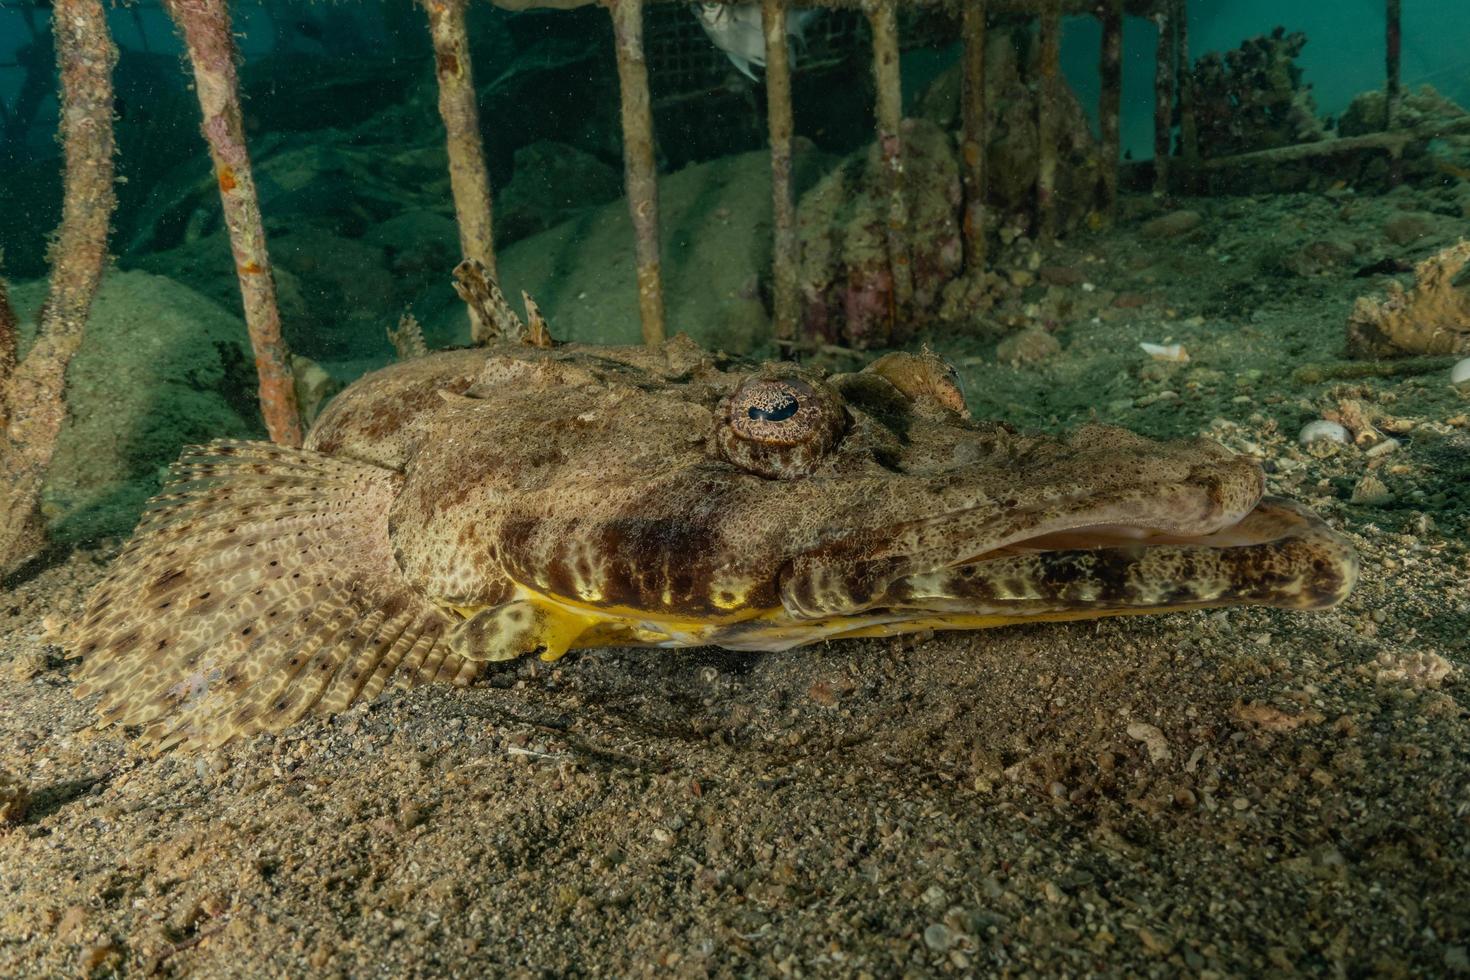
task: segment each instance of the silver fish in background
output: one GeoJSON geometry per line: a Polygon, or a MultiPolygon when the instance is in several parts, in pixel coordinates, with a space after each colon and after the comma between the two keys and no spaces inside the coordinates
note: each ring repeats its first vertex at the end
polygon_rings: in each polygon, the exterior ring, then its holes
{"type": "MultiPolygon", "coordinates": [[[[692,10],[711,42],[725,54],[738,70],[753,80],[758,80],[751,69],[752,65],[763,68],[766,63],[761,6],[756,3],[733,4],[707,2],[690,5],[692,10]]],[[[788,43],[804,44],[804,34],[807,27],[822,11],[803,9],[789,11],[787,17],[788,43]]],[[[793,50],[792,61],[794,66],[795,55],[793,50]]]]}

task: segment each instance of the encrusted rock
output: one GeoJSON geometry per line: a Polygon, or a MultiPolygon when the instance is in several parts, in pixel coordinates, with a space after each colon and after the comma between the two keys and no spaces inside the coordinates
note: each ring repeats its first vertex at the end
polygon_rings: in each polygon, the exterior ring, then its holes
{"type": "Polygon", "coordinates": [[[1470,241],[1461,241],[1428,258],[1415,267],[1415,285],[1407,290],[1396,281],[1390,281],[1383,297],[1359,297],[1348,321],[1348,350],[1353,357],[1378,358],[1417,354],[1445,355],[1470,353],[1470,292],[1456,287],[1455,278],[1470,261],[1470,241]]]}

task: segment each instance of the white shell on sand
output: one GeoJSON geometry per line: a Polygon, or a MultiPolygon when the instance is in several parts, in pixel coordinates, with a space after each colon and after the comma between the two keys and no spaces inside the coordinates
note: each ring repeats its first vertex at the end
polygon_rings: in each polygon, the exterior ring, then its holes
{"type": "Polygon", "coordinates": [[[1322,419],[1318,419],[1306,424],[1301,430],[1298,437],[1299,443],[1305,446],[1315,442],[1328,441],[1346,444],[1352,440],[1347,429],[1339,423],[1322,419]]]}

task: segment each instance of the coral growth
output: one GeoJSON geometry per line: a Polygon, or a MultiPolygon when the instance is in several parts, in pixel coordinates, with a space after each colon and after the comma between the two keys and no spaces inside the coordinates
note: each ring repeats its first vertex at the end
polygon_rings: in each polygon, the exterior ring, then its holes
{"type": "Polygon", "coordinates": [[[1212,52],[1200,58],[1191,71],[1200,154],[1207,159],[1319,140],[1325,135],[1316,115],[1310,86],[1302,83],[1302,70],[1294,63],[1308,39],[1301,31],[1288,34],[1279,26],[1271,34],[1248,39],[1240,47],[1222,55],[1212,52]]]}
{"type": "Polygon", "coordinates": [[[1407,291],[1398,281],[1390,281],[1385,297],[1361,297],[1356,302],[1348,322],[1348,350],[1353,357],[1380,358],[1416,354],[1445,355],[1470,353],[1470,293],[1455,286],[1454,279],[1470,261],[1470,241],[1462,241],[1431,256],[1415,267],[1415,285],[1407,291]]]}

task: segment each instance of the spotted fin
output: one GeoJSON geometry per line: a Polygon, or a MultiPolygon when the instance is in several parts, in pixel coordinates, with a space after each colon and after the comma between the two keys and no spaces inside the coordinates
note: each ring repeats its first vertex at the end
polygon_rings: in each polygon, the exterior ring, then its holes
{"type": "Polygon", "coordinates": [[[101,695],[97,708],[104,720],[144,727],[144,738],[157,748],[214,746],[244,735],[282,730],[311,712],[334,713],[379,693],[391,676],[408,684],[438,679],[467,684],[480,668],[452,652],[445,636],[453,620],[404,582],[393,558],[386,518],[400,480],[398,473],[372,465],[259,442],[217,442],[185,451],[162,493],[151,501],[133,538],[92,594],[69,646],[71,655],[82,657],[77,696],[101,695]]]}

